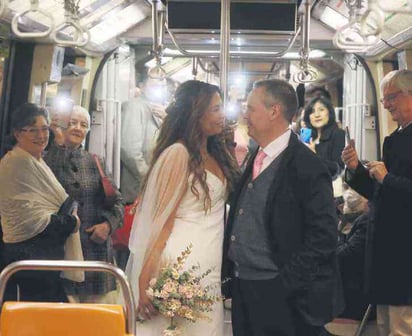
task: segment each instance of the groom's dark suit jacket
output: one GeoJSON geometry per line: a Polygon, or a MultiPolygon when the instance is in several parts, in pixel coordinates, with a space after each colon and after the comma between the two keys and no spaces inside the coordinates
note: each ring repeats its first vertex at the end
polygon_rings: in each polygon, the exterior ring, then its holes
{"type": "MultiPolygon", "coordinates": [[[[290,302],[305,321],[312,325],[322,325],[331,320],[343,310],[343,299],[336,259],[337,235],[336,212],[333,197],[331,178],[326,168],[313,152],[298,140],[293,132],[290,138],[289,144],[284,153],[269,192],[265,208],[265,222],[271,246],[273,259],[280,270],[279,274],[288,296],[290,302]]],[[[231,207],[225,232],[224,247],[223,278],[232,276],[233,265],[227,257],[234,217],[242,187],[250,181],[255,153],[250,159],[237,189],[232,198],[231,207]]],[[[225,294],[230,294],[230,280],[225,294]]],[[[276,318],[276,312],[272,315],[276,318]]]]}

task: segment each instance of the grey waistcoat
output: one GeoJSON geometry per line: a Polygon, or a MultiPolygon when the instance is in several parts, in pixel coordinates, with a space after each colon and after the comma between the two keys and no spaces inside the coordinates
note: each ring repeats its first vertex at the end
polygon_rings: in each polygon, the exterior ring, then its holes
{"type": "Polygon", "coordinates": [[[272,257],[272,253],[268,239],[269,235],[266,228],[264,215],[269,191],[283,155],[282,153],[253,181],[249,180],[244,186],[238,201],[230,240],[229,257],[235,264],[235,276],[245,280],[265,280],[275,278],[278,273],[278,268],[274,262],[272,257]]]}

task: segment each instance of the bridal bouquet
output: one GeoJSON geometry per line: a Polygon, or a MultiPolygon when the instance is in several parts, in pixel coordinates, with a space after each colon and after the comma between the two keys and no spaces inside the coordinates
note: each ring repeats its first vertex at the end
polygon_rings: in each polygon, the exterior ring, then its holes
{"type": "Polygon", "coordinates": [[[181,254],[175,262],[168,262],[161,268],[157,278],[150,279],[149,287],[146,292],[151,299],[154,306],[161,314],[171,319],[170,325],[163,332],[163,336],[177,336],[181,334],[181,330],[177,327],[175,318],[180,317],[195,323],[199,319],[208,319],[204,313],[212,311],[213,304],[221,300],[221,296],[212,295],[209,293],[211,286],[202,286],[199,282],[213,270],[209,269],[201,274],[196,274],[199,270],[199,265],[194,265],[188,271],[183,271],[183,267],[186,260],[190,253],[193,246],[189,245],[181,254]]]}

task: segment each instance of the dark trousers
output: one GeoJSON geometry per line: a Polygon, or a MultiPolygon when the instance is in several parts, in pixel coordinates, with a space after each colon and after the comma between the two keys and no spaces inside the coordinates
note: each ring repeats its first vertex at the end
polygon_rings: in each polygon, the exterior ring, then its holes
{"type": "Polygon", "coordinates": [[[125,271],[127,263],[130,253],[129,249],[125,248],[123,249],[114,249],[114,254],[116,262],[117,267],[118,267],[124,271],[125,271]]]}
{"type": "Polygon", "coordinates": [[[232,327],[234,336],[317,336],[320,334],[322,327],[308,325],[293,308],[286,296],[284,288],[278,276],[277,278],[268,280],[243,280],[236,278],[233,279],[232,306],[232,327]]]}
{"type": "Polygon", "coordinates": [[[6,293],[4,301],[17,301],[17,286],[19,287],[20,301],[49,302],[68,302],[67,296],[64,289],[62,280],[60,277],[60,272],[54,271],[20,271],[12,276],[6,287],[6,293]]]}

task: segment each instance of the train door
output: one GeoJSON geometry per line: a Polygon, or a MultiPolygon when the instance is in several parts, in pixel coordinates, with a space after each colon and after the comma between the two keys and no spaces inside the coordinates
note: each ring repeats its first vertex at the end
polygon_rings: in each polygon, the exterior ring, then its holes
{"type": "Polygon", "coordinates": [[[97,78],[95,80],[95,94],[93,104],[91,123],[91,129],[88,147],[90,151],[97,154],[104,159],[109,172],[113,175],[114,180],[117,185],[120,185],[120,142],[121,120],[121,104],[130,98],[131,89],[135,87],[134,51],[126,46],[121,46],[109,56],[97,78]]]}

